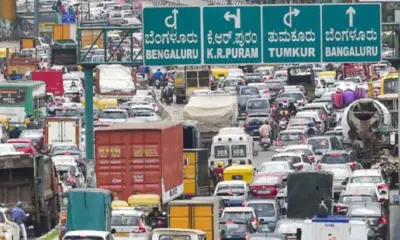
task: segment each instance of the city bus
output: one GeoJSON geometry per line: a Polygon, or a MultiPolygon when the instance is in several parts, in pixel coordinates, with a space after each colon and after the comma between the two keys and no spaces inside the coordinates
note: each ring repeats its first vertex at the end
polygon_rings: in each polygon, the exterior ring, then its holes
{"type": "Polygon", "coordinates": [[[391,94],[398,93],[398,73],[390,73],[381,79],[381,82],[380,95],[391,94]]]}
{"type": "Polygon", "coordinates": [[[46,109],[46,86],[44,82],[40,81],[27,81],[22,80],[18,81],[12,81],[0,82],[0,115],[8,116],[11,128],[18,126],[20,128],[24,128],[24,122],[27,116],[30,115],[37,117],[45,117],[46,109]]]}

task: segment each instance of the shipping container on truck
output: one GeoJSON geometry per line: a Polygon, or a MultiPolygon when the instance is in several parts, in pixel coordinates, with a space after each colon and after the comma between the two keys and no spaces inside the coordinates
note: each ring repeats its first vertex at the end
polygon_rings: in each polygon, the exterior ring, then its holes
{"type": "Polygon", "coordinates": [[[31,73],[31,79],[34,81],[42,81],[46,83],[46,91],[49,93],[53,93],[55,97],[56,96],[63,96],[64,92],[63,83],[63,74],[61,70],[51,69],[47,69],[43,70],[37,70],[31,73]]]}
{"type": "Polygon", "coordinates": [[[169,228],[194,229],[205,231],[207,235],[207,239],[220,239],[219,232],[219,198],[211,197],[202,197],[201,199],[185,200],[176,200],[169,203],[169,214],[168,212],[169,220],[169,228]]]}
{"type": "Polygon", "coordinates": [[[184,197],[205,196],[210,196],[210,180],[208,166],[208,161],[209,153],[208,149],[184,149],[184,197]]]}
{"type": "Polygon", "coordinates": [[[8,62],[7,72],[9,76],[15,71],[18,75],[24,76],[26,72],[32,72],[36,70],[38,68],[39,60],[38,58],[24,57],[13,56],[8,62]]]}
{"type": "Polygon", "coordinates": [[[59,207],[59,183],[55,169],[50,158],[45,156],[34,156],[30,154],[24,154],[14,155],[4,155],[0,156],[0,202],[10,209],[14,207],[18,201],[22,201],[25,212],[29,214],[24,221],[26,228],[33,226],[35,235],[39,236],[49,231],[58,223],[59,207]]]}
{"type": "Polygon", "coordinates": [[[79,148],[80,144],[81,125],[80,118],[76,118],[54,117],[46,118],[45,123],[45,148],[49,148],[52,144],[59,143],[67,143],[76,144],[79,148]]]}
{"type": "Polygon", "coordinates": [[[167,203],[183,194],[183,142],[182,127],[181,123],[169,123],[161,121],[157,122],[139,124],[133,123],[116,123],[106,128],[97,128],[95,131],[95,167],[97,187],[107,189],[118,195],[118,199],[126,201],[131,194],[158,194],[162,199],[163,203],[167,203]]]}

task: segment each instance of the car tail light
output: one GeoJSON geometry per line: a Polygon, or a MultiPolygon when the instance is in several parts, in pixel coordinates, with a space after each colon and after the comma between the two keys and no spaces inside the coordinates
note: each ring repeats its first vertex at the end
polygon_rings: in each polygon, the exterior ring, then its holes
{"type": "Polygon", "coordinates": [[[246,201],[245,199],[242,203],[242,206],[245,207],[247,202],[246,201]]]}
{"type": "Polygon", "coordinates": [[[345,209],[345,207],[341,206],[336,206],[336,211],[338,212],[345,209]]]}
{"type": "Polygon", "coordinates": [[[307,142],[307,140],[305,136],[302,136],[302,144],[306,144],[307,142]]]}
{"type": "Polygon", "coordinates": [[[315,161],[315,157],[313,156],[308,156],[308,159],[313,162],[315,161]]]}
{"type": "Polygon", "coordinates": [[[379,190],[387,190],[388,188],[386,184],[382,184],[377,186],[379,190]]]}
{"type": "Polygon", "coordinates": [[[298,170],[299,170],[303,169],[303,165],[299,165],[295,168],[298,170]]]}
{"type": "Polygon", "coordinates": [[[320,169],[318,170],[322,169],[322,164],[318,164],[317,167],[317,169],[320,169]]]}
{"type": "Polygon", "coordinates": [[[252,160],[250,159],[248,159],[248,164],[252,165],[250,164],[252,164],[252,160]]]}
{"type": "Polygon", "coordinates": [[[280,185],[279,184],[275,184],[274,187],[278,189],[279,189],[280,185]]]}
{"type": "Polygon", "coordinates": [[[264,91],[265,94],[269,94],[270,92],[270,90],[268,89],[264,91]]]}
{"type": "Polygon", "coordinates": [[[247,115],[248,117],[248,113],[247,112],[244,113],[246,117],[247,115]]]}
{"type": "Polygon", "coordinates": [[[354,169],[355,171],[356,163],[352,161],[352,162],[349,163],[349,165],[353,171],[354,169]]]}
{"type": "Polygon", "coordinates": [[[279,139],[277,140],[276,140],[275,144],[276,146],[280,146],[281,144],[279,139]]]}
{"type": "Polygon", "coordinates": [[[262,83],[264,83],[264,78],[262,76],[260,79],[261,84],[262,83]]]}
{"type": "Polygon", "coordinates": [[[154,107],[156,107],[156,104],[154,103],[151,105],[154,107]]]}
{"type": "Polygon", "coordinates": [[[254,218],[253,221],[254,224],[258,224],[258,222],[257,218],[254,218]]]}
{"type": "Polygon", "coordinates": [[[386,224],[387,222],[387,221],[386,217],[381,217],[381,219],[380,217],[378,221],[379,223],[380,224],[386,224]]]}
{"type": "Polygon", "coordinates": [[[321,117],[324,121],[326,119],[326,115],[324,114],[322,114],[321,117]]]}
{"type": "Polygon", "coordinates": [[[137,229],[135,229],[131,232],[134,233],[145,233],[146,231],[146,230],[140,220],[139,223],[139,228],[137,229]]]}

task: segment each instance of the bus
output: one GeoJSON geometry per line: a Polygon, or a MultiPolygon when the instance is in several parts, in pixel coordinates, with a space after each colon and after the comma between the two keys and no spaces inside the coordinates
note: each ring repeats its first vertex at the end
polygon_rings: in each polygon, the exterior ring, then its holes
{"type": "Polygon", "coordinates": [[[46,86],[44,82],[40,81],[26,81],[22,80],[20,81],[10,81],[0,82],[0,115],[6,115],[9,119],[10,125],[12,128],[17,126],[20,128],[24,128],[24,122],[28,114],[37,117],[45,117],[46,109],[46,86]]]}
{"type": "Polygon", "coordinates": [[[398,73],[390,73],[381,79],[381,84],[380,95],[391,94],[398,93],[398,77],[399,77],[398,73]]]}

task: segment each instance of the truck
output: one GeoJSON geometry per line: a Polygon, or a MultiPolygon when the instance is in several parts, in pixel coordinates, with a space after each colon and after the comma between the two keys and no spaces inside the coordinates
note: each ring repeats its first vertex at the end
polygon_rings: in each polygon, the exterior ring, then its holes
{"type": "Polygon", "coordinates": [[[62,201],[60,220],[60,232],[59,239],[62,239],[65,234],[70,231],[83,230],[111,231],[111,209],[112,195],[110,191],[104,189],[92,188],[77,188],[73,189],[70,189],[63,193],[61,197],[62,201]]]}
{"type": "Polygon", "coordinates": [[[80,146],[81,132],[81,122],[80,118],[58,117],[50,117],[45,119],[45,128],[44,132],[45,138],[44,145],[44,149],[49,149],[53,144],[58,143],[68,143],[75,144],[79,147],[80,146]]]}
{"type": "Polygon", "coordinates": [[[46,69],[42,70],[37,70],[32,72],[31,75],[31,80],[36,81],[42,81],[46,83],[46,92],[49,93],[53,93],[54,96],[63,96],[64,92],[63,83],[63,74],[61,70],[53,69],[46,69]]]}
{"type": "Polygon", "coordinates": [[[381,157],[383,149],[383,143],[385,139],[385,135],[380,130],[391,126],[391,116],[390,112],[384,104],[375,99],[363,98],[365,99],[360,99],[353,102],[344,110],[341,122],[341,126],[345,143],[353,145],[351,146],[356,152],[364,168],[369,168],[375,162],[379,161],[381,157]]]}
{"type": "Polygon", "coordinates": [[[122,102],[131,100],[136,94],[136,72],[130,67],[125,66],[118,64],[113,64],[111,65],[99,65],[94,69],[95,77],[95,93],[96,97],[103,99],[104,98],[117,98],[118,101],[122,102]]]}
{"type": "Polygon", "coordinates": [[[37,70],[39,65],[39,59],[37,58],[13,55],[8,60],[7,71],[7,75],[9,79],[14,72],[18,75],[22,77],[24,77],[27,72],[31,72],[37,70]]]}
{"type": "Polygon", "coordinates": [[[25,224],[26,228],[33,226],[35,235],[40,236],[55,227],[58,222],[59,216],[59,189],[56,171],[53,165],[51,158],[46,156],[40,155],[34,156],[30,154],[13,154],[11,155],[4,155],[0,156],[0,203],[4,203],[7,208],[13,208],[18,201],[22,201],[24,210],[28,215],[25,224]]]}
{"type": "Polygon", "coordinates": [[[169,203],[168,216],[169,228],[194,229],[205,231],[208,239],[220,239],[219,224],[219,199],[215,197],[202,197],[201,199],[195,200],[176,200],[169,203]]]}
{"type": "Polygon", "coordinates": [[[184,197],[187,198],[198,196],[210,196],[210,178],[208,168],[208,163],[209,151],[206,149],[184,149],[184,197]]]}
{"type": "Polygon", "coordinates": [[[118,199],[127,201],[132,194],[157,194],[161,197],[164,204],[182,195],[184,186],[183,167],[183,128],[181,123],[161,121],[141,124],[131,123],[116,123],[106,128],[96,128],[95,133],[95,174],[97,181],[97,187],[110,190],[118,199]]]}
{"type": "Polygon", "coordinates": [[[63,66],[67,68],[70,68],[75,69],[77,64],[78,55],[77,50],[77,44],[72,40],[67,39],[69,40],[62,40],[54,41],[50,46],[50,51],[48,51],[49,67],[51,67],[55,65],[58,66],[63,66]]]}
{"type": "Polygon", "coordinates": [[[226,127],[232,127],[238,125],[238,105],[236,93],[224,93],[210,92],[210,93],[191,96],[188,103],[184,108],[183,113],[183,120],[190,120],[198,122],[200,134],[200,147],[203,148],[210,149],[213,137],[218,134],[219,130],[226,127]]]}
{"type": "Polygon", "coordinates": [[[192,66],[188,67],[184,67],[183,71],[179,70],[176,72],[175,85],[174,87],[175,89],[176,100],[177,104],[181,104],[187,99],[189,99],[193,91],[197,90],[210,89],[210,81],[212,74],[208,66],[199,67],[192,66]]]}

